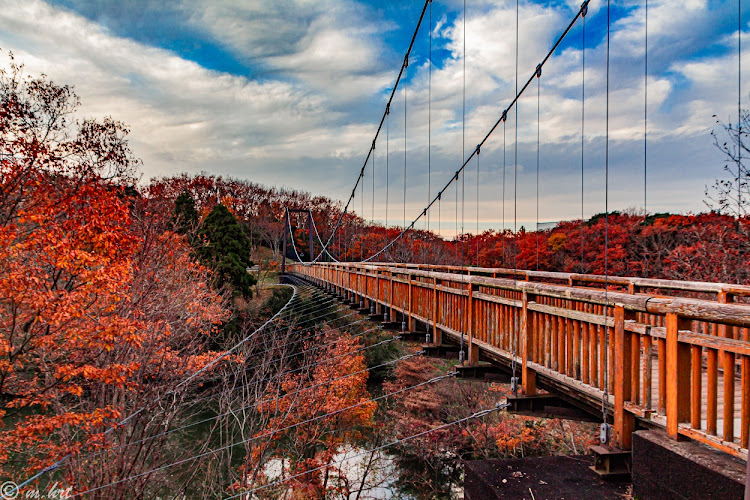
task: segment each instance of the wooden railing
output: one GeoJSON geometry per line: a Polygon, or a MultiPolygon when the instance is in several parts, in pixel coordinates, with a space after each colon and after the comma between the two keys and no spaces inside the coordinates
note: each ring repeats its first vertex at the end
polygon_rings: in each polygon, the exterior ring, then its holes
{"type": "Polygon", "coordinates": [[[606,281],[609,290],[616,290],[631,293],[637,293],[650,291],[673,296],[688,296],[693,297],[697,295],[714,298],[719,301],[730,302],[750,296],[750,286],[724,283],[613,276],[591,274],[539,271],[516,269],[418,264],[388,263],[372,263],[374,265],[460,274],[491,277],[506,277],[512,279],[514,275],[519,280],[587,287],[601,288],[606,281]]]}
{"type": "Polygon", "coordinates": [[[480,354],[488,359],[517,366],[525,394],[535,395],[538,382],[545,387],[563,391],[592,406],[604,404],[613,415],[614,445],[629,450],[636,421],[665,427],[672,438],[684,435],[746,460],[750,430],[750,305],[729,302],[732,296],[750,296],[750,288],[736,285],[609,277],[607,283],[626,288],[628,292],[603,289],[601,276],[529,272],[510,280],[502,271],[385,264],[323,264],[310,265],[295,264],[288,267],[291,272],[339,292],[356,301],[362,300],[395,322],[400,315],[410,331],[415,331],[418,321],[430,329],[433,343],[442,344],[444,335],[455,341],[465,338],[468,364],[478,362],[480,354]],[[714,298],[680,297],[682,293],[714,294],[714,298]],[[542,282],[552,279],[562,280],[565,284],[542,282]],[[659,290],[659,294],[643,292],[647,289],[659,290]]]}

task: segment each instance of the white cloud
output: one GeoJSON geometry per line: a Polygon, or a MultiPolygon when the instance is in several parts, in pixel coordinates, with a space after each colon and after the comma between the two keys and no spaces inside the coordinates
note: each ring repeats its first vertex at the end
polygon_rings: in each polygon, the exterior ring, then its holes
{"type": "MultiPolygon", "coordinates": [[[[57,82],[74,84],[84,103],[82,115],[111,115],[131,126],[134,151],[144,159],[145,177],[206,170],[345,198],[368,150],[384,101],[384,92],[395,78],[403,47],[383,47],[384,33],[392,27],[353,0],[212,2],[187,1],[180,6],[191,27],[206,33],[242,61],[258,69],[258,79],[212,71],[167,51],[117,36],[98,23],[38,0],[21,1],[0,0],[0,48],[13,51],[32,73],[44,72],[57,82]]],[[[649,156],[652,210],[702,210],[703,186],[720,172],[720,160],[708,134],[714,115],[730,116],[736,104],[736,33],[714,20],[731,16],[729,4],[670,0],[650,3],[649,156]]],[[[542,220],[577,217],[580,210],[580,111],[581,53],[577,26],[566,45],[546,64],[541,82],[542,220]]],[[[639,205],[642,195],[643,71],[643,13],[639,3],[624,3],[627,15],[613,24],[610,123],[613,209],[639,205]]],[[[515,92],[515,2],[487,1],[467,5],[466,144],[467,154],[492,126],[515,92]]],[[[462,134],[463,42],[462,3],[453,1],[453,15],[435,17],[435,43],[451,55],[432,69],[432,194],[441,188],[460,164],[462,134]]],[[[605,47],[601,37],[601,7],[592,4],[586,21],[590,45],[586,53],[586,214],[603,209],[602,181],[605,90],[605,47]]],[[[408,215],[419,213],[427,200],[427,61],[415,60],[409,68],[408,99],[408,215]]],[[[578,1],[558,5],[521,4],[519,82],[523,84],[579,7],[578,1]]],[[[532,84],[519,106],[519,219],[530,221],[535,214],[536,126],[536,81],[532,84]]],[[[480,182],[481,220],[498,220],[503,125],[482,150],[480,182]]],[[[390,119],[390,213],[401,216],[403,155],[403,90],[397,93],[390,119]]],[[[382,134],[376,154],[377,213],[384,216],[384,138],[382,134]]],[[[474,218],[475,164],[467,169],[467,221],[474,218]]],[[[507,165],[512,170],[514,111],[507,122],[507,165]]],[[[513,192],[506,186],[508,217],[513,192]]],[[[444,218],[456,208],[443,203],[444,218]]],[[[513,181],[511,170],[506,179],[509,187],[513,181]]]]}

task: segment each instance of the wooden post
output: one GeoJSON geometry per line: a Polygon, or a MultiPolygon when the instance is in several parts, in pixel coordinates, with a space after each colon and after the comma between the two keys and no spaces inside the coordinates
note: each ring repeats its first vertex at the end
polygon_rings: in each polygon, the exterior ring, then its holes
{"type": "Polygon", "coordinates": [[[312,262],[315,257],[313,253],[314,252],[313,241],[313,220],[312,211],[308,208],[308,222],[309,244],[309,261],[312,262]]]}
{"type": "Polygon", "coordinates": [[[394,321],[394,306],[395,302],[394,297],[394,290],[393,271],[390,271],[390,277],[389,306],[389,322],[394,321]]]}
{"type": "Polygon", "coordinates": [[[525,288],[522,293],[523,306],[522,307],[522,323],[521,336],[523,344],[522,347],[522,386],[524,393],[529,396],[536,394],[536,372],[528,367],[528,363],[531,359],[531,354],[533,351],[535,339],[534,330],[530,324],[528,308],[529,296],[525,288]]]}
{"type": "MultiPolygon", "coordinates": [[[[724,393],[723,404],[723,438],[725,441],[732,442],[734,438],[734,415],[735,369],[735,353],[727,351],[719,351],[719,357],[723,370],[723,389],[724,393]]],[[[719,325],[719,337],[732,338],[731,329],[726,325],[719,325]]],[[[732,296],[721,290],[718,295],[718,301],[721,303],[730,303],[733,301],[732,296]]]]}
{"type": "Polygon", "coordinates": [[[614,310],[614,332],[615,350],[614,391],[615,400],[614,411],[614,438],[616,446],[623,450],[629,450],[632,446],[632,434],[635,429],[635,418],[633,414],[625,410],[624,403],[632,399],[632,365],[631,361],[632,343],[632,335],[625,331],[626,315],[629,320],[633,313],[627,313],[621,304],[616,304],[614,310]]]}
{"type": "Polygon", "coordinates": [[[289,222],[288,207],[285,212],[285,222],[282,250],[281,275],[283,276],[286,271],[286,261],[288,230],[288,220],[289,222]]]}
{"type": "Polygon", "coordinates": [[[438,287],[438,282],[437,278],[434,278],[433,283],[433,306],[432,310],[433,330],[433,344],[438,345],[442,344],[442,330],[437,327],[438,316],[438,292],[437,285],[438,287]]]}
{"type": "Polygon", "coordinates": [[[645,358],[644,369],[644,377],[642,397],[641,402],[644,407],[648,410],[652,410],[652,369],[653,365],[652,361],[653,357],[652,354],[652,338],[650,334],[650,328],[648,328],[646,334],[643,338],[644,354],[645,358]]]}
{"type": "Polygon", "coordinates": [[[413,306],[413,278],[411,273],[409,273],[408,286],[408,310],[407,329],[410,333],[415,331],[415,322],[412,314],[413,306]]]}
{"type": "Polygon", "coordinates": [[[349,294],[348,296],[350,301],[353,303],[356,303],[356,297],[354,293],[354,282],[356,279],[353,272],[351,265],[348,265],[347,269],[348,283],[348,287],[347,287],[349,294]]]}
{"type": "Polygon", "coordinates": [[[674,439],[679,439],[679,424],[690,420],[691,393],[690,388],[691,364],[691,353],[689,344],[680,344],[678,340],[679,330],[689,328],[689,322],[681,318],[675,313],[667,313],[666,318],[666,372],[662,375],[666,376],[666,400],[667,434],[674,439]]]}
{"type": "Polygon", "coordinates": [[[475,328],[474,321],[474,303],[473,294],[475,286],[471,283],[469,283],[467,288],[468,292],[467,300],[466,323],[466,329],[468,337],[468,355],[467,360],[469,365],[476,365],[478,362],[478,355],[479,353],[478,348],[474,342],[474,333],[475,328]]]}
{"type": "Polygon", "coordinates": [[[715,436],[717,433],[717,414],[718,392],[718,366],[717,362],[718,354],[717,350],[708,348],[707,353],[707,415],[706,434],[715,436]]]}
{"type": "Polygon", "coordinates": [[[381,274],[380,270],[376,270],[375,298],[375,314],[382,314],[381,308],[380,285],[380,274],[381,274]]]}

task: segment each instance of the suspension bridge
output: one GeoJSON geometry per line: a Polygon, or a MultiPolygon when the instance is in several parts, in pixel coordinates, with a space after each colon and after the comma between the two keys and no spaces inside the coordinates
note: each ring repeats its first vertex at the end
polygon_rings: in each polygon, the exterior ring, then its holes
{"type": "MultiPolygon", "coordinates": [[[[497,35],[515,38],[514,90],[473,147],[466,148],[466,5],[464,1],[460,161],[447,178],[435,178],[432,169],[432,40],[435,24],[432,0],[425,1],[373,138],[343,210],[329,223],[315,222],[311,208],[289,207],[285,213],[281,276],[295,292],[282,310],[200,371],[206,371],[225,358],[243,353],[245,364],[250,356],[243,350],[258,337],[287,328],[290,318],[306,315],[341,328],[365,321],[342,314],[337,299],[359,307],[359,312],[407,334],[425,335],[422,351],[385,362],[362,372],[425,354],[429,349],[457,348],[464,368],[487,361],[511,374],[512,398],[433,429],[381,445],[371,452],[507,408],[520,412],[544,411],[553,397],[601,421],[601,446],[595,448],[600,473],[619,472],[629,464],[638,429],[662,429],[670,441],[696,443],[733,460],[747,462],[750,439],[750,285],[612,276],[609,250],[610,138],[610,3],[588,28],[589,0],[584,1],[557,29],[550,47],[536,63],[527,68],[519,67],[519,4],[516,0],[515,32],[497,35]],[[536,222],[539,227],[541,83],[550,71],[549,64],[575,32],[581,39],[580,122],[567,125],[581,133],[581,225],[585,182],[587,30],[606,34],[604,67],[593,68],[605,77],[604,125],[605,155],[601,166],[604,177],[604,275],[518,269],[517,262],[519,150],[519,100],[536,93],[536,222]],[[502,229],[506,230],[506,195],[512,207],[511,267],[489,268],[473,265],[460,236],[467,234],[466,170],[476,166],[476,229],[479,233],[480,156],[490,140],[502,136],[502,189],[490,201],[502,201],[502,229]],[[420,35],[429,38],[427,158],[426,204],[409,221],[407,214],[408,158],[408,107],[406,83],[413,49],[420,35]],[[422,222],[427,232],[452,225],[461,265],[430,265],[411,261],[396,249],[422,222]],[[391,180],[390,130],[395,100],[403,96],[403,155],[401,224],[389,224],[389,207],[396,203],[391,180]],[[370,220],[378,243],[376,250],[368,251],[354,233],[353,220],[370,220]],[[384,217],[376,218],[376,174],[384,177],[384,217]],[[293,220],[304,220],[308,248],[297,248],[293,220]],[[371,180],[369,219],[365,209],[365,182],[371,180]],[[384,149],[381,168],[376,171],[376,152],[384,149]],[[452,196],[453,217],[443,209],[452,196]],[[506,170],[512,172],[512,187],[506,188],[506,170]],[[433,181],[443,187],[433,192],[433,181]]],[[[103,495],[147,477],[202,460],[254,440],[455,376],[451,373],[288,426],[179,459],[108,477],[107,482],[78,489],[75,497],[103,495]]],[[[259,386],[336,359],[314,360],[319,345],[302,351],[289,349],[318,335],[309,328],[295,329],[295,338],[250,354],[269,356],[278,372],[252,383],[259,386]],[[290,371],[284,360],[304,355],[306,363],[290,371]]],[[[85,455],[69,454],[9,490],[0,492],[2,498],[14,498],[23,488],[73,462],[98,463],[105,457],[223,417],[219,415],[85,455]]],[[[648,5],[645,1],[643,147],[631,155],[643,161],[643,210],[647,210],[648,153],[648,5]]],[[[166,410],[167,403],[196,379],[200,372],[191,375],[148,407],[135,410],[103,435],[105,440],[138,416],[166,410]]],[[[738,0],[737,114],[741,116],[742,5],[738,0]]],[[[250,498],[255,492],[296,478],[291,476],[228,496],[250,498]]],[[[349,356],[378,345],[399,340],[397,333],[375,344],[339,355],[349,356]]],[[[742,203],[741,156],[737,161],[737,202],[742,203]]],[[[309,386],[271,399],[304,395],[309,386]]],[[[266,401],[255,401],[239,410],[258,407],[266,401]]],[[[323,386],[361,372],[318,383],[323,386]]],[[[738,246],[738,276],[744,275],[738,246]]]]}
{"type": "MultiPolygon", "coordinates": [[[[590,2],[585,1],[555,37],[555,41],[537,65],[518,69],[518,5],[516,9],[515,94],[499,112],[493,125],[467,153],[466,146],[466,28],[464,24],[461,162],[439,191],[432,192],[433,177],[430,168],[431,135],[427,137],[427,203],[410,221],[407,217],[406,88],[400,92],[404,99],[403,222],[389,231],[389,127],[392,105],[409,66],[410,53],[426,17],[432,49],[432,1],[426,0],[389,99],[350,196],[335,223],[327,225],[323,240],[310,210],[301,210],[307,218],[309,245],[304,259],[295,243],[292,218],[285,214],[284,261],[291,246],[293,263],[282,262],[282,274],[306,280],[387,324],[400,324],[403,332],[424,334],[424,349],[458,346],[461,364],[472,367],[485,360],[510,372],[514,396],[508,403],[517,411],[543,408],[551,394],[602,420],[601,446],[595,449],[603,469],[609,470],[632,449],[636,429],[663,429],[671,440],[695,442],[747,462],[750,432],[750,285],[611,276],[609,248],[610,140],[610,4],[597,29],[606,31],[606,59],[602,74],[606,77],[604,181],[604,275],[518,270],[515,239],[511,240],[513,268],[484,268],[468,254],[459,236],[466,234],[466,170],[476,164],[476,221],[479,234],[479,157],[486,142],[502,130],[502,192],[493,196],[502,198],[503,228],[505,228],[506,167],[512,166],[513,235],[518,235],[518,106],[520,98],[536,89],[536,217],[539,226],[540,85],[547,63],[575,29],[581,35],[581,225],[585,219],[583,210],[586,98],[586,20],[590,2]],[[422,223],[429,232],[431,219],[438,233],[443,223],[455,225],[455,247],[462,265],[428,265],[406,260],[394,248],[422,223]],[[371,173],[370,233],[382,228],[381,244],[374,251],[364,250],[362,231],[357,236],[346,217],[367,220],[364,183],[371,173]],[[385,221],[376,219],[376,149],[384,146],[385,221]],[[441,203],[452,195],[455,188],[455,214],[444,217],[441,203]],[[507,139],[507,123],[515,115],[511,143],[507,139]]],[[[643,148],[632,152],[632,163],[643,162],[644,212],[648,201],[648,6],[645,2],[643,148]]],[[[737,121],[741,123],[742,77],[742,4],[737,2],[737,121]]],[[[742,203],[741,156],[737,159],[736,199],[742,203]]],[[[738,243],[737,276],[743,276],[742,249],[738,243]]],[[[433,127],[428,111],[428,131],[433,127]]]]}

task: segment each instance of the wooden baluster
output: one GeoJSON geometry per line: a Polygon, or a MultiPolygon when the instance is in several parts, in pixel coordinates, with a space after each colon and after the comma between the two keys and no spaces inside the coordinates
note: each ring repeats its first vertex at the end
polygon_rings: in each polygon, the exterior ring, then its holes
{"type": "Polygon", "coordinates": [[[614,394],[615,398],[614,413],[614,435],[615,445],[624,450],[629,450],[632,445],[632,434],[635,429],[635,418],[633,414],[625,410],[624,406],[625,402],[630,401],[632,394],[632,379],[631,375],[632,367],[631,361],[632,345],[632,336],[625,329],[625,320],[631,316],[631,312],[626,312],[623,306],[619,304],[614,307],[614,320],[615,324],[613,341],[615,345],[614,374],[614,394]]]}
{"type": "Polygon", "coordinates": [[[577,380],[581,380],[581,321],[573,321],[573,371],[571,375],[573,377],[577,380]]]}
{"type": "Polygon", "coordinates": [[[557,332],[557,318],[549,313],[547,316],[548,326],[548,330],[550,337],[550,363],[549,368],[556,370],[558,369],[558,340],[559,338],[557,332]]]}
{"type": "Polygon", "coordinates": [[[609,392],[614,394],[614,376],[612,375],[614,371],[615,349],[615,343],[613,342],[614,332],[614,328],[607,328],[607,332],[609,336],[609,340],[608,347],[609,345],[608,356],[608,366],[607,368],[610,375],[608,376],[609,386],[609,392]]]}
{"type": "Polygon", "coordinates": [[[467,286],[466,313],[466,322],[465,331],[467,332],[468,342],[468,352],[467,361],[469,365],[476,365],[478,362],[478,348],[474,341],[475,331],[475,302],[473,298],[476,286],[469,282],[467,286]]]}
{"type": "MultiPolygon", "coordinates": [[[[635,333],[627,332],[625,334],[631,336],[631,351],[630,355],[631,371],[631,401],[638,405],[640,398],[641,361],[641,336],[635,333]]],[[[633,319],[630,321],[635,321],[635,316],[631,311],[628,316],[633,319]]]]}
{"type": "Polygon", "coordinates": [[[598,355],[598,341],[599,337],[598,332],[598,325],[594,324],[590,324],[589,332],[590,344],[590,384],[595,387],[599,387],[599,373],[598,366],[599,368],[598,355]]]}
{"type": "Polygon", "coordinates": [[[530,324],[528,307],[529,299],[528,294],[525,289],[522,293],[521,335],[522,341],[522,384],[525,395],[532,395],[536,394],[536,373],[528,367],[527,363],[531,360],[531,354],[535,340],[534,335],[534,331],[530,324]]]}
{"type": "Polygon", "coordinates": [[[717,350],[709,348],[707,351],[707,419],[706,430],[707,434],[716,436],[717,432],[717,416],[718,394],[718,364],[717,362],[718,354],[717,350]]]}
{"type": "Polygon", "coordinates": [[[438,282],[437,278],[433,278],[433,295],[432,299],[433,309],[432,313],[433,329],[433,344],[438,345],[442,344],[442,330],[437,327],[438,319],[438,282]]]}
{"type": "Polygon", "coordinates": [[[581,325],[581,379],[583,383],[590,384],[590,354],[589,323],[582,322],[581,325]]]}
{"type": "Polygon", "coordinates": [[[667,433],[672,439],[677,439],[679,434],[679,423],[690,421],[691,413],[690,383],[691,367],[691,359],[690,346],[678,341],[679,330],[688,328],[688,322],[674,313],[668,313],[666,317],[666,364],[667,390],[666,399],[667,433]]]}
{"type": "Polygon", "coordinates": [[[395,321],[395,297],[394,293],[395,291],[394,287],[393,270],[389,273],[390,275],[390,284],[389,297],[390,301],[389,308],[389,322],[395,321]]]}
{"type": "Polygon", "coordinates": [[[666,351],[666,339],[660,338],[657,341],[658,371],[658,409],[660,414],[666,415],[667,374],[666,351]]]}
{"type": "Polygon", "coordinates": [[[605,389],[605,370],[607,369],[606,356],[606,351],[607,342],[605,341],[606,331],[606,327],[599,325],[598,328],[599,339],[598,340],[598,352],[599,362],[598,387],[603,390],[605,389]]]}
{"type": "Polygon", "coordinates": [[[693,345],[690,346],[691,358],[691,427],[694,429],[701,429],[701,402],[702,380],[702,347],[693,345]]]}
{"type": "Polygon", "coordinates": [[[750,435],[750,356],[743,355],[741,358],[741,416],[740,447],[747,449],[750,435]]]}
{"type": "Polygon", "coordinates": [[[647,329],[646,333],[643,337],[643,353],[644,357],[643,378],[643,387],[641,403],[644,408],[648,410],[652,410],[652,374],[653,366],[652,362],[653,358],[652,351],[652,338],[650,334],[650,329],[647,329]]]}
{"type": "Polygon", "coordinates": [[[565,351],[566,336],[565,327],[565,319],[561,317],[557,317],[557,355],[556,370],[561,373],[565,373],[566,368],[565,351]]]}
{"type": "MultiPolygon", "coordinates": [[[[723,440],[732,442],[734,438],[734,414],[735,366],[735,353],[724,351],[719,351],[719,357],[721,361],[723,370],[723,390],[724,394],[723,403],[723,440]]],[[[720,337],[728,338],[732,336],[732,329],[726,325],[719,325],[718,329],[720,337]]],[[[718,295],[719,303],[731,303],[732,299],[731,295],[721,290],[718,295]]]]}
{"type": "MultiPolygon", "coordinates": [[[[566,347],[565,352],[566,356],[565,371],[568,376],[573,377],[575,376],[574,367],[574,360],[573,337],[574,339],[573,325],[574,321],[566,318],[564,322],[566,332],[566,347]]],[[[569,301],[564,301],[568,303],[564,305],[569,307],[569,301]]]]}

